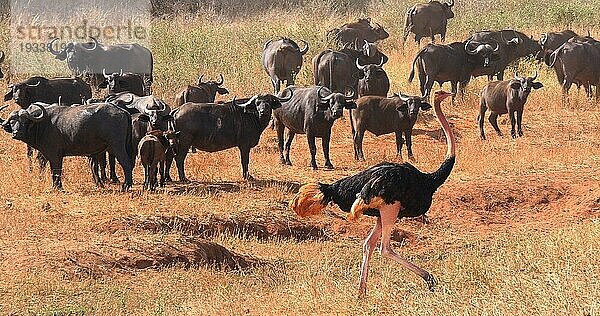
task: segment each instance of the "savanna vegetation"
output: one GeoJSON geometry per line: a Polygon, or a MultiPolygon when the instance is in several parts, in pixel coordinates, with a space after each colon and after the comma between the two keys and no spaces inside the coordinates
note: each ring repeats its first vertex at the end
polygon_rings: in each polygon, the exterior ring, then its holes
{"type": "MultiPolygon", "coordinates": [[[[367,217],[356,223],[345,221],[345,214],[332,207],[323,217],[299,219],[287,209],[287,202],[303,182],[314,181],[330,182],[383,161],[401,161],[395,154],[393,135],[365,137],[366,162],[354,162],[349,119],[336,121],[332,143],[333,171],[312,171],[305,137],[297,136],[292,149],[293,166],[280,166],[275,132],[268,128],[251,154],[250,168],[256,182],[242,181],[237,148],[212,154],[201,152],[189,155],[185,166],[192,183],[172,183],[155,193],[141,192],[142,168],[134,169],[134,190],[121,194],[117,185],[100,188],[93,185],[86,158],[66,158],[63,181],[66,192],[52,191],[49,173],[30,172],[23,143],[11,139],[8,133],[0,133],[0,315],[304,315],[308,314],[413,315],[600,315],[600,142],[600,107],[573,88],[571,104],[561,104],[560,88],[553,73],[533,60],[525,60],[508,71],[531,72],[538,68],[544,87],[530,95],[524,114],[524,137],[515,140],[490,134],[487,141],[480,140],[476,122],[479,92],[487,80],[482,77],[471,82],[463,101],[442,106],[458,137],[458,161],[448,182],[435,194],[427,225],[415,220],[401,220],[396,226],[393,243],[401,255],[433,273],[439,281],[436,291],[430,293],[418,277],[396,264],[373,255],[367,298],[356,298],[362,242],[374,222],[367,217]]],[[[417,93],[418,84],[406,82],[417,47],[410,41],[403,47],[401,39],[405,13],[412,2],[404,0],[376,1],[314,0],[277,2],[227,0],[200,2],[155,2],[151,47],[155,57],[154,93],[172,102],[179,89],[203,75],[216,78],[222,72],[230,95],[220,99],[271,92],[271,85],[259,62],[264,41],[280,35],[307,41],[310,45],[297,84],[312,85],[311,57],[327,46],[324,35],[328,29],[367,15],[387,29],[391,36],[379,45],[391,60],[384,66],[391,80],[392,92],[417,93]]],[[[487,29],[514,28],[538,38],[542,32],[571,28],[580,34],[600,35],[600,2],[590,1],[511,1],[505,0],[457,1],[449,28],[448,41],[462,41],[472,32],[487,29]]],[[[430,171],[438,167],[446,150],[443,134],[432,113],[423,113],[414,129],[413,148],[418,169],[430,171]]],[[[3,22],[3,42],[10,41],[7,21],[3,22]]],[[[501,117],[500,129],[507,131],[510,125],[501,117]]],[[[0,91],[5,91],[8,83],[0,79],[0,91]]]]}

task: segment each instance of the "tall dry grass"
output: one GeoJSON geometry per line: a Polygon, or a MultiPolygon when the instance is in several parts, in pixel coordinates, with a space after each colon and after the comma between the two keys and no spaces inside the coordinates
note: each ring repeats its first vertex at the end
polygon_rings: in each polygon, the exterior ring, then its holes
{"type": "MultiPolygon", "coordinates": [[[[238,150],[188,155],[186,166],[189,178],[199,182],[186,186],[176,183],[155,194],[142,193],[136,184],[132,193],[119,193],[118,186],[94,187],[84,158],[67,158],[64,168],[66,193],[51,192],[49,176],[29,172],[25,156],[25,145],[0,133],[0,315],[303,315],[308,314],[417,315],[600,315],[598,255],[600,248],[598,210],[589,204],[599,195],[600,132],[598,107],[573,89],[573,102],[567,106],[560,103],[560,90],[553,74],[541,67],[540,79],[546,87],[531,94],[524,117],[524,138],[496,137],[486,122],[489,139],[481,142],[476,125],[478,94],[486,80],[478,79],[470,83],[464,102],[443,106],[458,136],[458,161],[450,180],[435,199],[428,226],[404,220],[399,226],[414,236],[396,245],[400,254],[432,272],[441,281],[435,294],[427,291],[419,278],[395,264],[374,255],[367,299],[356,299],[362,236],[332,233],[329,240],[296,241],[284,238],[260,239],[242,234],[221,233],[208,238],[236,252],[258,257],[269,264],[243,272],[227,272],[204,267],[185,269],[177,266],[156,270],[139,270],[93,278],[82,274],[76,279],[57,266],[69,262],[63,254],[97,244],[108,245],[117,238],[150,240],[158,244],[178,231],[154,233],[133,226],[113,232],[98,228],[106,221],[131,216],[183,216],[239,218],[247,216],[286,223],[292,219],[285,206],[296,184],[312,180],[330,182],[384,160],[396,161],[393,136],[365,137],[366,162],[354,162],[348,118],[335,122],[332,148],[333,171],[310,171],[306,139],[298,135],[292,149],[292,167],[280,166],[274,131],[267,129],[251,155],[250,171],[260,182],[242,182],[238,150]],[[555,189],[566,195],[549,209],[544,200],[530,208],[519,199],[537,198],[533,185],[555,189]],[[487,215],[475,209],[478,202],[489,206],[488,214],[502,213],[503,222],[483,222],[471,227],[466,222],[487,215]],[[496,197],[514,189],[520,176],[541,183],[519,184],[522,193],[504,200],[496,197]],[[485,202],[476,200],[460,188],[490,193],[485,202]],[[206,184],[235,188],[209,191],[193,190],[206,184]],[[453,210],[473,217],[446,220],[453,210]],[[553,181],[561,177],[564,187],[553,181]]],[[[245,15],[222,14],[226,7],[203,6],[194,14],[153,21],[152,49],[155,57],[155,93],[171,101],[179,88],[195,80],[200,73],[213,78],[223,73],[232,97],[272,91],[259,62],[264,41],[279,35],[308,41],[311,47],[299,76],[299,84],[311,84],[310,58],[325,46],[324,35],[329,28],[368,14],[387,28],[392,36],[380,46],[391,59],[385,67],[392,81],[392,91],[418,92],[417,84],[405,82],[417,49],[412,43],[401,49],[402,20],[409,1],[373,2],[359,9],[334,10],[329,6],[335,1],[294,3],[245,15]]],[[[571,26],[581,33],[588,28],[597,33],[598,2],[556,1],[498,1],[456,2],[456,18],[450,22],[449,41],[461,40],[475,30],[516,27],[538,37],[541,32],[571,26]]],[[[431,113],[424,113],[417,124],[413,143],[417,168],[435,170],[445,153],[443,135],[431,113]]],[[[527,73],[541,66],[527,60],[515,67],[527,73]]],[[[366,218],[364,224],[350,224],[348,231],[357,231],[371,222],[366,218]]],[[[337,216],[330,213],[313,222],[332,222],[337,216]]],[[[143,179],[138,167],[133,178],[138,185],[143,179]]],[[[510,125],[501,119],[501,128],[506,135],[510,125]]],[[[247,1],[244,5],[261,7],[258,2],[247,1]]],[[[319,150],[318,163],[324,163],[319,150]]],[[[8,40],[5,27],[2,38],[8,40]]]]}

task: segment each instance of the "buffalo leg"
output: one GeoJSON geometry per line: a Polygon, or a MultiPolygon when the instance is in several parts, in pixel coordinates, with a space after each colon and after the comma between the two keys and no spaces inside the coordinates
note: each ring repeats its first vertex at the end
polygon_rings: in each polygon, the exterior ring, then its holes
{"type": "Polygon", "coordinates": [[[365,160],[363,152],[362,145],[363,140],[365,131],[360,128],[358,128],[354,136],[354,141],[353,139],[354,145],[355,159],[360,161],[364,161],[365,160]]]}
{"type": "Polygon", "coordinates": [[[414,158],[412,150],[412,138],[411,140],[412,135],[412,131],[409,129],[405,131],[404,132],[408,156],[408,159],[412,161],[414,161],[414,158]]]}
{"type": "Polygon", "coordinates": [[[327,134],[322,137],[322,145],[325,161],[324,167],[328,169],[334,169],[334,167],[331,162],[330,159],[330,134],[327,134]]]}
{"type": "Polygon", "coordinates": [[[311,166],[313,170],[317,170],[318,168],[316,160],[316,137],[308,133],[307,134],[307,139],[311,156],[311,166]]]}
{"type": "Polygon", "coordinates": [[[116,173],[116,164],[115,157],[113,154],[109,154],[109,159],[110,179],[111,183],[116,184],[120,183],[119,179],[116,173]]]}
{"type": "Polygon", "coordinates": [[[61,156],[60,158],[52,159],[50,162],[52,181],[53,182],[52,187],[57,190],[62,191],[63,189],[61,178],[62,174],[62,170],[63,160],[61,156]]]}
{"type": "Polygon", "coordinates": [[[280,155],[280,161],[282,164],[286,164],[286,160],[284,157],[284,151],[285,147],[284,138],[285,126],[279,122],[275,122],[275,128],[277,133],[278,147],[280,155]]]}
{"type": "Polygon", "coordinates": [[[292,164],[290,157],[291,146],[295,135],[293,132],[288,130],[288,136],[285,144],[284,151],[285,157],[285,161],[284,163],[291,166],[292,164]]]}
{"type": "MultiPolygon", "coordinates": [[[[166,155],[166,158],[164,163],[165,167],[164,176],[165,177],[164,180],[166,182],[172,182],[172,178],[170,176],[170,169],[175,155],[173,152],[173,150],[169,150],[166,155]]],[[[135,162],[134,160],[134,164],[135,166],[135,162]]]]}
{"type": "Polygon", "coordinates": [[[123,145],[122,150],[113,153],[116,159],[121,166],[123,171],[125,180],[122,186],[122,191],[127,191],[131,188],[133,184],[132,175],[133,167],[130,156],[123,145]]]}
{"type": "Polygon", "coordinates": [[[523,111],[516,111],[517,130],[517,134],[520,138],[521,137],[523,136],[522,125],[522,117],[523,111]]]}
{"type": "Polygon", "coordinates": [[[480,132],[480,138],[483,140],[485,140],[484,125],[484,120],[485,114],[487,110],[487,107],[484,100],[481,100],[480,103],[480,109],[478,117],[478,121],[480,132]]]}
{"type": "Polygon", "coordinates": [[[516,130],[516,111],[510,109],[509,114],[511,125],[511,136],[512,138],[516,138],[517,137],[516,130]]]}
{"type": "Polygon", "coordinates": [[[402,155],[401,152],[403,145],[402,131],[397,131],[395,132],[396,140],[396,145],[397,153],[397,157],[401,157],[399,158],[402,159],[402,155]]]}
{"type": "Polygon", "coordinates": [[[179,181],[183,182],[187,182],[189,181],[186,177],[185,175],[184,164],[187,153],[190,147],[190,145],[183,145],[185,146],[181,146],[177,156],[175,156],[176,168],[177,166],[178,171],[179,181]]]}
{"type": "Polygon", "coordinates": [[[498,126],[497,120],[498,116],[499,115],[493,112],[492,112],[489,117],[488,119],[490,123],[498,135],[499,136],[503,136],[501,131],[498,126]]]}
{"type": "Polygon", "coordinates": [[[165,183],[165,162],[163,161],[159,163],[159,164],[160,182],[160,184],[159,182],[160,187],[164,187],[165,183]]]}
{"type": "Polygon", "coordinates": [[[250,147],[248,146],[241,146],[240,148],[239,146],[241,161],[243,178],[246,180],[251,181],[255,179],[249,174],[249,165],[250,147]]]}

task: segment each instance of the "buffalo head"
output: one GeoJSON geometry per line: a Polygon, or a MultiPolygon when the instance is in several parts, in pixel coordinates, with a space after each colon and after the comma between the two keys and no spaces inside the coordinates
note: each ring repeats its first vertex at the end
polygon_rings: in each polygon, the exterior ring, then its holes
{"type": "Polygon", "coordinates": [[[472,40],[468,40],[465,44],[464,49],[467,54],[473,56],[479,56],[483,58],[483,67],[489,67],[491,61],[495,61],[500,58],[497,52],[498,52],[500,47],[499,43],[495,43],[495,47],[488,43],[482,43],[472,40]]]}
{"type": "Polygon", "coordinates": [[[42,77],[37,77],[32,77],[22,82],[15,84],[9,86],[9,91],[4,95],[4,100],[7,101],[14,99],[17,104],[22,108],[26,108],[34,102],[39,99],[44,95],[48,93],[48,89],[52,89],[49,85],[49,79],[42,77]]]}
{"type": "Polygon", "coordinates": [[[40,103],[33,103],[27,108],[14,111],[9,115],[8,119],[4,120],[0,119],[2,122],[2,127],[6,132],[11,133],[13,138],[18,140],[25,141],[28,137],[30,128],[36,123],[43,121],[47,116],[45,107],[48,104],[40,103]]]}
{"type": "Polygon", "coordinates": [[[427,101],[428,97],[426,92],[426,96],[409,96],[401,93],[396,95],[402,102],[396,108],[401,116],[409,118],[411,123],[414,124],[416,121],[420,110],[426,111],[432,108],[430,104],[427,101]]]}
{"type": "Polygon", "coordinates": [[[351,89],[350,93],[345,95],[341,93],[333,93],[326,88],[322,86],[318,88],[317,92],[320,102],[318,110],[323,112],[328,119],[334,120],[343,116],[343,109],[356,109],[356,104],[353,99],[357,96],[355,91],[351,89]],[[325,96],[321,93],[330,93],[325,96]]]}
{"type": "Polygon", "coordinates": [[[70,42],[66,44],[63,48],[57,51],[53,47],[54,43],[60,39],[55,38],[48,43],[47,47],[49,52],[54,55],[56,59],[63,61],[65,60],[69,63],[87,62],[88,57],[89,53],[94,51],[101,45],[96,38],[90,36],[91,42],[83,43],[70,42]]]}
{"type": "Polygon", "coordinates": [[[448,3],[443,3],[442,6],[443,11],[446,18],[449,19],[454,18],[454,14],[452,10],[452,8],[454,5],[454,0],[450,0],[450,2],[448,3]]]}
{"type": "Polygon", "coordinates": [[[356,66],[359,70],[358,75],[359,79],[365,79],[365,81],[375,80],[387,78],[386,72],[382,68],[384,61],[382,57],[379,64],[360,65],[359,59],[356,59],[356,66]]]}
{"type": "Polygon", "coordinates": [[[227,94],[230,92],[225,88],[221,87],[224,82],[224,79],[222,74],[220,74],[220,79],[217,81],[209,81],[203,82],[202,80],[204,75],[201,75],[198,80],[197,85],[197,86],[207,90],[209,96],[215,96],[217,92],[221,95],[227,94]]]}
{"type": "MultiPolygon", "coordinates": [[[[281,107],[281,103],[289,101],[293,97],[293,92],[289,90],[284,90],[289,92],[289,96],[284,97],[280,97],[270,94],[260,94],[256,95],[251,98],[246,102],[242,104],[236,106],[243,108],[244,113],[252,114],[256,116],[260,122],[266,126],[271,118],[272,110],[276,109],[281,107]]],[[[233,104],[236,104],[234,97],[233,104]]]]}
{"type": "Polygon", "coordinates": [[[543,87],[543,83],[535,81],[538,75],[537,70],[533,76],[527,77],[519,77],[515,71],[514,79],[510,80],[509,86],[511,90],[518,95],[519,99],[523,100],[527,98],[532,89],[539,89],[543,87]]]}

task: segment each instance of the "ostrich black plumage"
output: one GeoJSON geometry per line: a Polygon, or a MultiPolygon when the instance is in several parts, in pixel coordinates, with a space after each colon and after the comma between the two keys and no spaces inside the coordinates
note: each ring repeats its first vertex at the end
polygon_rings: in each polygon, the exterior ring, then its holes
{"type": "Polygon", "coordinates": [[[310,183],[301,187],[298,193],[290,202],[290,208],[300,216],[316,215],[322,212],[329,202],[337,204],[342,211],[349,212],[348,219],[356,220],[363,214],[377,217],[377,223],[364,242],[359,291],[359,295],[365,295],[369,263],[372,253],[381,238],[381,255],[396,261],[423,278],[432,291],[436,283],[433,276],[425,270],[402,258],[393,251],[390,244],[391,233],[397,218],[408,217],[416,217],[425,214],[431,205],[434,192],[443,184],[450,174],[455,162],[455,152],[456,142],[452,131],[441,109],[441,102],[452,94],[442,91],[436,91],[434,99],[434,110],[446,136],[448,148],[446,158],[438,170],[432,173],[423,173],[409,163],[400,164],[384,162],[351,176],[339,180],[332,184],[310,183]]]}

